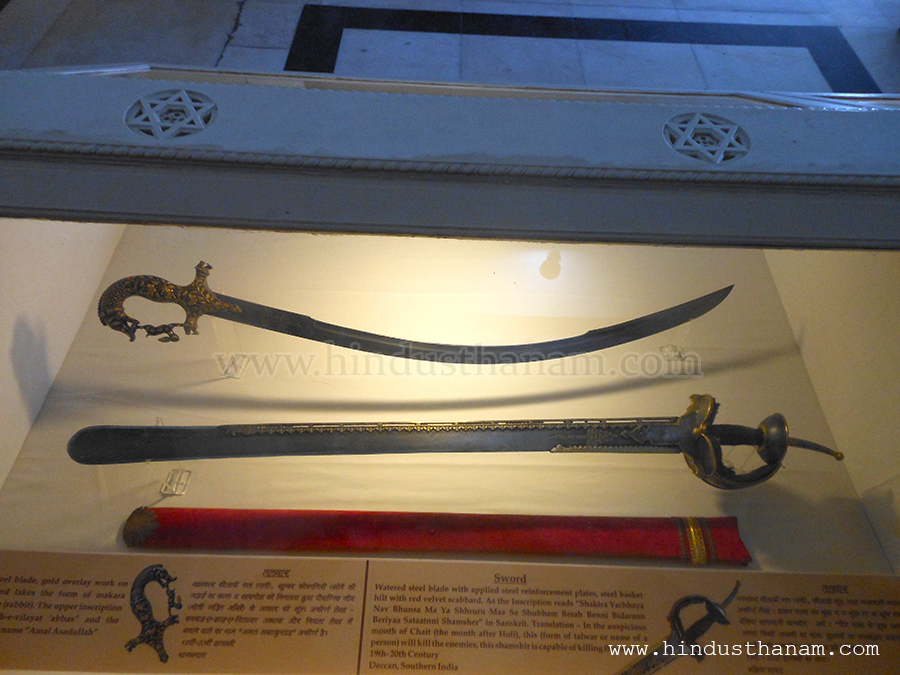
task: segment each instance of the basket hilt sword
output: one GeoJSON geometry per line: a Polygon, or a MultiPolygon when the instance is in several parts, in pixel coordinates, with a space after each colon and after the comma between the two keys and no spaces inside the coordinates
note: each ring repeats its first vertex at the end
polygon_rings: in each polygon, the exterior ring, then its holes
{"type": "Polygon", "coordinates": [[[421,342],[381,335],[323,322],[307,316],[212,292],[206,283],[212,266],[202,261],[196,265],[194,282],[181,287],[157,276],[142,275],[123,278],[110,285],[102,294],[98,304],[98,314],[102,324],[125,334],[134,342],[138,330],[159,338],[160,342],[176,342],[181,339],[174,329],[181,328],[186,335],[198,335],[198,318],[207,315],[302,338],[375,354],[444,363],[473,364],[496,364],[519,363],[561,358],[600,350],[641,339],[675,327],[705,314],[720,304],[732,290],[731,286],[663,310],[611,326],[595,329],[578,336],[542,342],[510,345],[455,345],[421,342]],[[144,324],[125,313],[124,302],[134,295],[156,302],[178,304],[185,312],[185,322],[158,325],[144,324]]]}
{"type": "Polygon", "coordinates": [[[696,642],[715,624],[729,625],[725,609],[736,596],[740,587],[740,582],[736,582],[734,589],[722,603],[716,603],[702,595],[693,595],[682,598],[674,604],[668,616],[671,629],[669,636],[660,644],[648,650],[648,654],[615,675],[650,675],[681,656],[693,656],[698,662],[704,659],[703,648],[696,642]],[[706,614],[697,620],[689,627],[685,628],[681,614],[686,608],[700,603],[705,606],[706,614]]]}
{"type": "Polygon", "coordinates": [[[182,427],[152,426],[94,426],[81,429],[69,440],[68,451],[73,460],[85,464],[99,464],[274,456],[358,455],[447,452],[489,452],[682,453],[694,474],[715,488],[734,489],[752,486],[767,480],[780,468],[789,446],[803,447],[842,459],[844,455],[821,445],[789,437],[786,419],[777,413],[766,418],[757,428],[713,424],[719,404],[709,395],[693,395],[687,412],[679,417],[618,420],[536,420],[420,423],[262,424],[182,427]],[[722,445],[749,445],[754,447],[765,464],[740,475],[723,460],[722,445]]]}

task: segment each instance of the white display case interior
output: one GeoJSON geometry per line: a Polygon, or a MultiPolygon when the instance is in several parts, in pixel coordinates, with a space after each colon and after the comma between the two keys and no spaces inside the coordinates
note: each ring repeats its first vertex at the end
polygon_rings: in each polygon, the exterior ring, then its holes
{"type": "MultiPolygon", "coordinates": [[[[27,255],[7,259],[6,279],[20,281],[4,316],[4,333],[64,336],[67,323],[75,335],[55,378],[53,362],[64,348],[49,339],[47,359],[36,353],[4,375],[9,391],[27,392],[35,381],[53,384],[23,443],[0,494],[0,548],[79,551],[124,551],[120,527],[133,508],[160,502],[160,487],[173,468],[192,471],[185,494],[165,499],[165,505],[249,508],[334,509],[631,516],[737,516],[756,570],[880,574],[899,564],[892,486],[900,473],[892,384],[900,373],[896,351],[900,329],[889,317],[898,299],[900,258],[892,251],[803,251],[440,238],[128,225],[109,256],[121,226],[7,220],[3,243],[31,252],[33,231],[54,235],[76,227],[78,240],[97,247],[98,255],[72,255],[72,246],[48,246],[41,253],[39,283],[29,283],[37,261],[27,255]],[[77,429],[93,424],[192,425],[267,422],[457,421],[487,419],[546,419],[680,415],[692,393],[712,393],[721,404],[719,421],[753,426],[772,412],[784,413],[794,434],[844,451],[845,462],[792,448],[782,470],[764,485],[733,492],[714,489],[694,478],[680,456],[506,454],[283,458],[82,466],[67,457],[66,442],[77,429]],[[452,366],[372,356],[204,317],[198,334],[167,345],[141,336],[134,342],[100,325],[94,307],[101,290],[121,277],[149,273],[186,285],[200,259],[214,266],[208,281],[214,291],[379,333],[435,342],[492,344],[548,340],[631,319],[733,284],[732,294],[708,315],[661,334],[595,354],[541,363],[498,366],[452,366]]],[[[181,321],[181,309],[132,299],[127,311],[145,322],[181,321]]],[[[5,405],[3,413],[27,428],[33,408],[5,405]]],[[[725,458],[746,469],[750,452],[739,448],[725,458]]],[[[23,345],[10,344],[14,363],[23,345]]]]}

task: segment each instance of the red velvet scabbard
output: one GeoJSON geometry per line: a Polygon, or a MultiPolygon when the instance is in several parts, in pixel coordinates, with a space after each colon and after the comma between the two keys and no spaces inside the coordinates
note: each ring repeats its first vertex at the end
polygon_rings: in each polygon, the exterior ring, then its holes
{"type": "Polygon", "coordinates": [[[660,559],[700,564],[746,564],[752,559],[740,537],[736,517],[695,518],[673,517],[645,518],[393,512],[261,510],[140,507],[129,516],[122,533],[127,547],[205,551],[245,550],[279,552],[465,552],[660,559]]]}

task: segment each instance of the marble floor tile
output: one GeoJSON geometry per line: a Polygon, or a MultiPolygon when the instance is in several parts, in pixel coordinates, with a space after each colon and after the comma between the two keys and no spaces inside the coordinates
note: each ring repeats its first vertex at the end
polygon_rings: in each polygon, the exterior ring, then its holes
{"type": "Polygon", "coordinates": [[[585,82],[588,86],[601,89],[642,89],[662,91],[700,91],[708,88],[702,72],[690,45],[641,43],[614,41],[579,41],[585,82]]]}
{"type": "Polygon", "coordinates": [[[339,76],[352,77],[445,82],[457,82],[460,76],[461,38],[460,34],[438,33],[422,33],[406,31],[382,31],[346,29],[343,34],[334,73],[339,76]]]}
{"type": "Polygon", "coordinates": [[[821,0],[795,0],[787,2],[783,0],[675,0],[676,8],[683,9],[733,11],[748,13],[777,13],[781,12],[802,13],[823,13],[825,9],[821,0]]]}
{"type": "Polygon", "coordinates": [[[831,92],[830,87],[806,49],[797,47],[756,47],[725,45],[693,45],[692,47],[704,76],[708,89],[722,91],[799,92],[831,92]]]}
{"type": "Polygon", "coordinates": [[[583,86],[584,80],[578,47],[575,40],[522,38],[518,37],[500,37],[477,35],[462,35],[461,78],[462,82],[530,86],[583,86]]]}
{"type": "Polygon", "coordinates": [[[48,67],[64,65],[143,63],[204,66],[214,66],[221,54],[238,12],[237,0],[73,0],[24,62],[24,67],[48,67]]]}
{"type": "Polygon", "coordinates": [[[890,27],[879,28],[873,27],[846,27],[842,31],[851,46],[866,66],[869,72],[884,92],[900,92],[900,42],[896,28],[890,27]]]}
{"type": "Polygon", "coordinates": [[[897,0],[874,0],[875,4],[887,20],[888,25],[895,27],[900,26],[900,2],[897,0]]]}
{"type": "Polygon", "coordinates": [[[240,72],[267,73],[277,73],[283,70],[288,52],[288,48],[263,48],[228,45],[222,57],[216,66],[219,69],[240,72]]]}
{"type": "Polygon", "coordinates": [[[290,47],[302,9],[302,2],[269,2],[257,0],[246,0],[240,13],[239,24],[230,44],[242,47],[271,48],[286,49],[290,47]]]}
{"type": "Polygon", "coordinates": [[[10,70],[20,68],[35,48],[67,9],[68,0],[46,0],[39,5],[29,0],[12,0],[0,8],[0,70],[10,70]]]}
{"type": "MultiPolygon", "coordinates": [[[[873,0],[855,0],[851,3],[846,0],[821,0],[825,8],[835,25],[848,26],[883,26],[892,25],[882,9],[890,6],[885,3],[880,3],[873,0]]],[[[892,3],[896,6],[900,3],[892,3]]]]}
{"type": "MultiPolygon", "coordinates": [[[[21,48],[0,43],[0,67],[46,67],[140,62],[226,68],[243,71],[283,72],[286,52],[305,70],[353,77],[546,86],[583,86],[621,88],[828,91],[826,80],[843,91],[872,91],[854,84],[865,81],[865,73],[834,27],[838,28],[884,91],[900,91],[899,0],[71,0],[56,22],[28,22],[36,34],[20,38],[21,48]],[[329,26],[327,39],[316,26],[296,39],[300,11],[307,5],[349,8],[344,17],[361,8],[381,8],[380,12],[356,12],[353,24],[329,26]],[[760,26],[767,48],[743,46],[757,42],[753,32],[740,26],[760,26]],[[797,39],[818,41],[814,50],[821,72],[797,39]],[[717,24],[738,24],[718,46],[717,24]],[[310,53],[295,59],[298,46],[310,53]],[[796,26],[787,33],[776,26],[796,26]]],[[[0,29],[20,4],[32,0],[12,0],[0,13],[0,29]]]]}
{"type": "Polygon", "coordinates": [[[542,0],[538,2],[530,2],[518,0],[462,0],[462,11],[474,13],[534,16],[572,16],[570,4],[566,1],[554,2],[550,0],[542,0]]]}
{"type": "Polygon", "coordinates": [[[593,18],[609,19],[668,21],[680,21],[679,15],[672,0],[664,6],[656,7],[644,7],[639,4],[623,6],[620,1],[610,5],[578,5],[572,7],[572,16],[576,18],[595,19],[593,18]]]}
{"type": "Polygon", "coordinates": [[[683,22],[750,25],[811,26],[831,26],[836,24],[829,14],[824,13],[759,12],[755,13],[729,11],[681,9],[677,11],[678,20],[683,22]]]}

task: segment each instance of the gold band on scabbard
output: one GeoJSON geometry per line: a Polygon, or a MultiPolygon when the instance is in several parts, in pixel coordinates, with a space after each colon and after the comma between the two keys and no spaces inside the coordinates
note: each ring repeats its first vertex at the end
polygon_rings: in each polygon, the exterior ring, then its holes
{"type": "Polygon", "coordinates": [[[691,563],[697,565],[705,565],[708,561],[708,556],[703,535],[702,526],[698,518],[689,517],[684,519],[685,532],[690,552],[691,563]]]}

